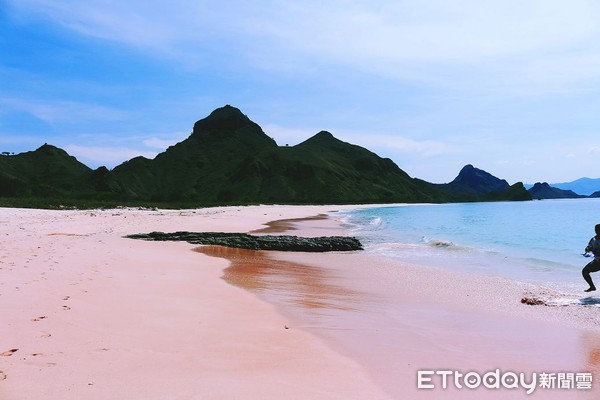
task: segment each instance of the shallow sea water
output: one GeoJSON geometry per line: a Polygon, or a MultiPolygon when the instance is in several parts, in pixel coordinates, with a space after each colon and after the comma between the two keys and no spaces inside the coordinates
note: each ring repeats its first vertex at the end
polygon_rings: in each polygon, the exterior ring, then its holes
{"type": "MultiPolygon", "coordinates": [[[[397,258],[416,265],[440,267],[446,269],[495,275],[543,286],[568,294],[579,294],[587,287],[580,272],[584,265],[592,259],[581,256],[583,250],[594,233],[594,225],[600,222],[600,199],[566,199],[521,202],[460,203],[435,205],[414,205],[372,208],[341,212],[345,223],[352,227],[353,233],[365,243],[367,252],[397,258]]],[[[600,272],[591,276],[600,284],[600,272]]]]}

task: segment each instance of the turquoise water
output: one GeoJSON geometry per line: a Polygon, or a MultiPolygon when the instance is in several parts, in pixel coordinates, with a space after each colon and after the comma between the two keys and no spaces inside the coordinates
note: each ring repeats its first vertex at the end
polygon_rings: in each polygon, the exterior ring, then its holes
{"type": "MultiPolygon", "coordinates": [[[[395,257],[414,264],[477,272],[501,276],[546,286],[560,291],[580,293],[586,287],[580,273],[581,269],[590,259],[580,256],[594,232],[594,225],[600,222],[600,199],[567,199],[520,202],[467,203],[434,205],[415,205],[364,209],[344,213],[346,222],[356,230],[354,234],[364,241],[369,252],[395,257]]],[[[600,272],[592,276],[600,285],[600,272]]]]}

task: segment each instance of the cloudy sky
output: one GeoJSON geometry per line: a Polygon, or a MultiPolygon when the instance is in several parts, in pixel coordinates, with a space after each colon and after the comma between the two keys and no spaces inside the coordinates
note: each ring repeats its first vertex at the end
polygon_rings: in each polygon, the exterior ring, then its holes
{"type": "Polygon", "coordinates": [[[434,182],[450,182],[463,165],[470,163],[510,182],[571,181],[583,176],[600,177],[600,3],[596,1],[514,0],[273,1],[39,0],[0,0],[0,151],[20,152],[34,149],[46,142],[59,146],[91,167],[116,165],[136,155],[151,157],[189,135],[194,122],[227,103],[238,107],[281,145],[296,144],[325,129],[342,140],[361,145],[390,158],[411,175],[434,182]]]}

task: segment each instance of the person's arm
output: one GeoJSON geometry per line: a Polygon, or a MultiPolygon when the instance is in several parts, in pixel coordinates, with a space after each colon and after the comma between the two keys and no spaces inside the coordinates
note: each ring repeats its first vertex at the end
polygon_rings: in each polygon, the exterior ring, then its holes
{"type": "Polygon", "coordinates": [[[587,253],[591,251],[592,251],[592,247],[594,239],[595,238],[591,238],[587,246],[586,247],[584,252],[587,253]]]}

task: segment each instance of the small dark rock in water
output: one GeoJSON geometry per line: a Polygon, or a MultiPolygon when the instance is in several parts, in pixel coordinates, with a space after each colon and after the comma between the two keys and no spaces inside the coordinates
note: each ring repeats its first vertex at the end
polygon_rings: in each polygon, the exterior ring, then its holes
{"type": "Polygon", "coordinates": [[[529,305],[546,305],[546,304],[543,300],[536,298],[525,296],[521,298],[521,303],[529,305]]]}
{"type": "Polygon", "coordinates": [[[138,239],[153,241],[185,241],[192,244],[205,245],[219,245],[223,246],[255,250],[266,250],[310,252],[347,251],[359,250],[363,249],[362,245],[359,240],[353,237],[338,236],[320,237],[303,237],[283,235],[276,236],[272,235],[266,235],[258,236],[241,233],[203,232],[184,232],[165,233],[163,232],[153,232],[146,234],[135,234],[126,236],[127,238],[138,239]]]}

